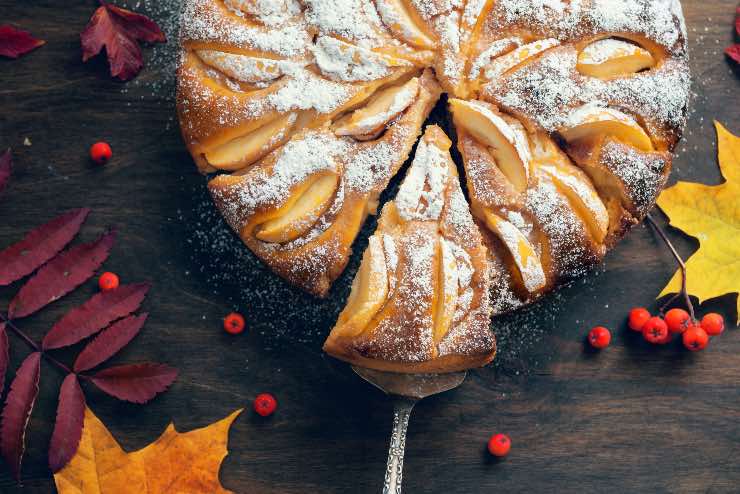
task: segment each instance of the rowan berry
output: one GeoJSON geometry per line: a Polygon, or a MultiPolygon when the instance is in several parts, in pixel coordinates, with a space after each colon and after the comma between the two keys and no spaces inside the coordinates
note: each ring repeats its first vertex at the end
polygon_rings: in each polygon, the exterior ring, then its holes
{"type": "Polygon", "coordinates": [[[682,334],[683,343],[686,348],[691,351],[699,351],[704,349],[707,345],[709,340],[709,336],[704,329],[698,326],[691,326],[682,334]]]}
{"type": "Polygon", "coordinates": [[[634,331],[642,331],[643,325],[650,319],[651,315],[647,309],[643,308],[634,308],[629,312],[628,326],[634,331]]]}
{"type": "Polygon", "coordinates": [[[255,398],[253,405],[255,412],[261,416],[266,417],[272,414],[276,410],[277,406],[277,402],[273,395],[266,393],[262,393],[255,398]]]}
{"type": "Polygon", "coordinates": [[[108,291],[113,290],[119,287],[120,282],[119,278],[115,273],[109,272],[105,272],[99,277],[98,284],[101,291],[108,291]]]}
{"type": "Polygon", "coordinates": [[[502,457],[507,456],[511,448],[511,442],[509,437],[505,434],[501,433],[497,433],[490,438],[488,442],[488,450],[491,455],[498,457],[502,457]]]}
{"type": "Polygon", "coordinates": [[[595,348],[600,349],[606,348],[610,344],[611,338],[611,333],[607,328],[600,326],[592,328],[588,335],[588,340],[591,345],[595,348]]]}
{"type": "Polygon", "coordinates": [[[708,313],[702,318],[701,323],[701,327],[707,334],[711,336],[715,336],[720,334],[724,331],[725,327],[723,318],[720,314],[714,313],[708,313]]]}
{"type": "Polygon", "coordinates": [[[668,327],[665,321],[659,317],[651,317],[643,326],[642,331],[644,339],[651,343],[658,344],[664,343],[666,337],[669,332],[668,327]]]}
{"type": "Polygon", "coordinates": [[[109,161],[112,156],[112,150],[109,144],[105,142],[101,141],[102,142],[97,142],[91,146],[90,151],[90,156],[93,161],[98,164],[104,164],[109,161]]]}
{"type": "Polygon", "coordinates": [[[683,333],[688,328],[692,321],[688,312],[680,308],[672,308],[665,315],[665,321],[671,333],[683,333]]]}
{"type": "Polygon", "coordinates": [[[223,324],[224,328],[228,333],[233,334],[238,334],[244,331],[245,325],[245,321],[243,316],[238,313],[232,312],[225,317],[223,324]]]}

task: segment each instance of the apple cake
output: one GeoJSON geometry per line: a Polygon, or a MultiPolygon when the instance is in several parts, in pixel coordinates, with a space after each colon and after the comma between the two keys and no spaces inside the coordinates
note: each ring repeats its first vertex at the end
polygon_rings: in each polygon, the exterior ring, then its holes
{"type": "MultiPolygon", "coordinates": [[[[448,130],[460,154],[469,210],[477,231],[468,239],[485,247],[488,296],[476,295],[496,315],[527,304],[557,286],[587,272],[652,207],[670,172],[672,154],[685,125],[690,89],[686,31],[679,0],[184,0],[181,27],[181,62],[178,71],[177,107],[184,141],[199,169],[210,177],[208,187],[219,211],[252,252],[285,280],[322,298],[347,265],[355,238],[368,215],[377,213],[380,194],[407,160],[430,113],[443,94],[449,110],[448,130]]],[[[412,352],[409,340],[385,328],[386,314],[381,307],[371,321],[356,322],[345,312],[326,346],[335,354],[361,356],[374,362],[403,354],[409,366],[425,368],[452,352],[469,330],[425,333],[412,352]],[[394,335],[406,350],[395,355],[386,340],[394,335]]],[[[364,257],[363,266],[376,264],[381,236],[403,243],[412,230],[443,238],[443,219],[405,222],[389,210],[398,209],[398,199],[384,211],[379,230],[364,257]]],[[[485,362],[482,345],[460,361],[468,364],[485,362]]],[[[441,316],[435,295],[428,301],[433,320],[441,316]]],[[[367,283],[371,268],[363,267],[356,283],[367,283]]],[[[420,201],[440,200],[422,188],[420,201]]],[[[439,128],[432,130],[432,140],[445,141],[439,128]]],[[[357,294],[347,307],[355,307],[365,295],[357,294]]],[[[414,165],[409,169],[416,175],[425,164],[414,165]]],[[[420,326],[408,333],[422,337],[420,326]]],[[[438,146],[423,140],[419,147],[438,146]]],[[[399,302],[386,296],[384,304],[399,302]]]]}

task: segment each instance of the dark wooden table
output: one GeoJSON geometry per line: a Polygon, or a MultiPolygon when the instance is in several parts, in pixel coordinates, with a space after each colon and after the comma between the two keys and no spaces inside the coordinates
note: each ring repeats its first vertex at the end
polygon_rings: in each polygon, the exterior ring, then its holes
{"type": "MultiPolygon", "coordinates": [[[[68,208],[88,206],[94,209],[81,237],[89,240],[112,224],[120,229],[120,238],[106,267],[119,273],[125,282],[149,280],[155,284],[144,308],[152,314],[144,331],[115,361],[157,360],[177,366],[182,373],[172,389],[144,407],[122,403],[87,388],[88,403],[128,451],[154,441],[172,419],[181,431],[203,426],[249,404],[258,392],[269,391],[279,399],[279,411],[266,421],[247,412],[234,425],[221,479],[226,487],[242,493],[378,493],[385,465],[392,410],[387,400],[320,352],[320,345],[344,301],[358,256],[325,302],[318,301],[287,287],[255,261],[223,224],[205,194],[204,185],[182,145],[173,109],[171,75],[172,48],[145,49],[148,66],[136,81],[124,85],[111,80],[101,59],[82,65],[78,35],[95,7],[93,0],[41,1],[0,0],[0,23],[12,22],[47,40],[46,46],[17,61],[0,60],[0,147],[13,146],[17,173],[0,202],[0,247],[8,246],[32,227],[68,208]],[[116,157],[106,167],[96,167],[87,160],[88,145],[101,138],[111,143],[116,157]],[[235,338],[221,330],[222,316],[233,309],[247,314],[248,333],[235,338]]],[[[494,321],[502,350],[494,365],[471,373],[463,388],[421,403],[412,417],[406,457],[405,492],[528,492],[740,492],[740,333],[733,327],[701,354],[688,354],[678,344],[655,349],[624,328],[625,313],[634,305],[656,306],[654,299],[676,266],[653,232],[640,226],[609,255],[597,272],[526,310],[494,321]],[[598,354],[583,349],[586,330],[599,323],[615,329],[612,347],[598,354]],[[510,434],[514,449],[505,461],[492,461],[485,452],[485,441],[496,430],[510,434]]],[[[721,49],[732,41],[735,0],[686,1],[696,94],[690,125],[676,161],[674,177],[718,184],[713,118],[740,134],[738,71],[725,60],[721,49]]],[[[44,363],[40,396],[32,416],[23,474],[26,492],[53,492],[46,456],[61,375],[44,363]]],[[[96,291],[92,283],[21,324],[38,339],[63,312],[96,291]]],[[[149,0],[140,7],[172,29],[171,1],[149,0]]],[[[702,310],[719,310],[729,319],[734,318],[734,295],[706,303],[702,310]]],[[[669,233],[686,256],[697,247],[697,243],[674,230],[669,233]]],[[[19,492],[3,467],[0,474],[0,492],[19,492]]],[[[28,350],[13,338],[12,363],[15,369],[28,350]]],[[[17,286],[0,290],[0,307],[6,307],[17,286]]],[[[363,251],[371,224],[358,241],[357,253],[363,251]]]]}

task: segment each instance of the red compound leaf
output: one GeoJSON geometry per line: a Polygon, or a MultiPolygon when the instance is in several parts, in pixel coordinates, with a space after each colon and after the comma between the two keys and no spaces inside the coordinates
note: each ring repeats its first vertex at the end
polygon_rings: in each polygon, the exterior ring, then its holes
{"type": "Polygon", "coordinates": [[[29,32],[18,29],[8,25],[2,25],[0,28],[0,56],[2,56],[15,59],[45,44],[45,41],[34,38],[29,32]]]}
{"type": "Polygon", "coordinates": [[[144,314],[137,316],[133,315],[119,321],[112,325],[104,331],[86,346],[77,358],[74,364],[74,372],[82,372],[91,369],[105,362],[123,348],[139,333],[147,319],[148,314],[144,314]]]}
{"type": "Polygon", "coordinates": [[[31,231],[19,242],[0,252],[0,286],[8,285],[26,276],[50,260],[64,248],[77,234],[90,211],[87,207],[70,211],[31,231]]]}
{"type": "Polygon", "coordinates": [[[54,349],[75,344],[84,339],[95,334],[112,322],[130,314],[138,309],[150,288],[148,283],[121,286],[115,289],[99,293],[95,295],[82,305],[71,310],[56,323],[43,339],[42,345],[43,349],[54,349]]]}
{"type": "Polygon", "coordinates": [[[121,400],[137,403],[146,403],[169,387],[177,377],[178,370],[163,364],[153,363],[143,363],[117,366],[105,369],[91,376],[91,381],[104,392],[121,400]]]}
{"type": "Polygon", "coordinates": [[[9,361],[9,343],[6,328],[6,324],[0,321],[0,396],[4,388],[5,378],[9,361]]]}
{"type": "Polygon", "coordinates": [[[167,42],[164,34],[154,21],[145,16],[104,2],[94,13],[85,29],[81,34],[81,41],[83,52],[83,62],[99,54],[105,46],[111,75],[125,81],[131,79],[137,75],[143,66],[142,56],[139,41],[152,43],[159,42],[167,42]]]}
{"type": "Polygon", "coordinates": [[[112,231],[100,237],[97,241],[72,247],[55,258],[39,270],[21,289],[10,304],[8,315],[11,319],[28,316],[65,295],[90,278],[107,258],[114,243],[116,234],[112,231]]]}
{"type": "Polygon", "coordinates": [[[7,149],[0,157],[0,194],[5,188],[10,178],[12,170],[12,154],[10,149],[7,149]]]}
{"type": "Polygon", "coordinates": [[[60,392],[55,424],[50,443],[48,455],[50,469],[55,473],[62,469],[72,458],[77,451],[80,441],[83,427],[85,407],[85,398],[76,375],[70,373],[63,381],[60,392]]]}
{"type": "Polygon", "coordinates": [[[40,365],[41,352],[34,352],[25,359],[18,370],[8,393],[2,413],[2,422],[0,426],[0,453],[10,468],[16,480],[20,480],[21,461],[25,448],[25,434],[33,406],[39,391],[40,365]]]}

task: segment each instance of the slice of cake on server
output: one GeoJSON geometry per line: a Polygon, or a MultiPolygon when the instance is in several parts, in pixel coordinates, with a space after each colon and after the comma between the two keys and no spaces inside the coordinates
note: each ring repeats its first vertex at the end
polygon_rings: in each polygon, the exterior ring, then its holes
{"type": "Polygon", "coordinates": [[[428,126],[418,146],[414,160],[395,199],[383,206],[377,230],[370,240],[353,283],[349,300],[324,346],[325,351],[335,357],[363,367],[396,372],[452,372],[485,365],[494,358],[496,341],[490,330],[489,266],[485,247],[461,189],[456,169],[449,153],[451,142],[438,126],[428,126]]]}

